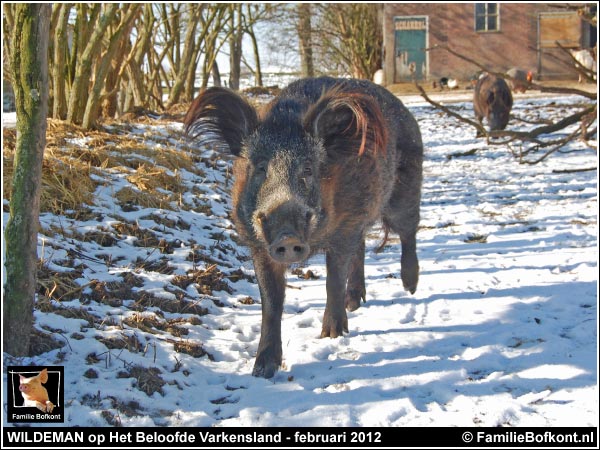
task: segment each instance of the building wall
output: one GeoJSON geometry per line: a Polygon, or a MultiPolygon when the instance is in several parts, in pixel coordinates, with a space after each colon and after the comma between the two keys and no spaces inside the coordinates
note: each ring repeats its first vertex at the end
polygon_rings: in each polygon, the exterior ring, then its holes
{"type": "MultiPolygon", "coordinates": [[[[543,4],[500,3],[500,30],[496,32],[475,32],[475,4],[405,3],[386,3],[384,7],[384,69],[387,84],[394,79],[395,45],[394,16],[428,16],[429,48],[446,45],[454,50],[479,62],[494,71],[505,71],[513,67],[517,67],[537,73],[541,71],[541,77],[565,77],[576,78],[576,74],[571,66],[563,63],[547,53],[561,56],[558,50],[545,50],[541,57],[538,53],[538,14],[543,11],[552,11],[553,7],[543,4]]],[[[442,49],[431,50],[429,56],[428,78],[433,80],[445,77],[467,80],[480,70],[477,66],[461,59],[442,49]]]]}

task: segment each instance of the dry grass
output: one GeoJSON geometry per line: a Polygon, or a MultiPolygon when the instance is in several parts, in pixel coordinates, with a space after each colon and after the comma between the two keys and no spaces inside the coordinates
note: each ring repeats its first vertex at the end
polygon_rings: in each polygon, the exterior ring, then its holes
{"type": "Polygon", "coordinates": [[[158,247],[160,242],[155,233],[150,230],[139,227],[139,225],[125,222],[120,222],[111,226],[120,234],[126,236],[132,236],[136,238],[133,246],[140,247],[158,247]]]}
{"type": "Polygon", "coordinates": [[[146,192],[156,192],[160,189],[173,192],[178,194],[184,192],[185,188],[181,182],[181,179],[176,170],[174,175],[169,174],[167,170],[161,167],[149,167],[145,164],[141,164],[136,170],[134,174],[127,176],[127,180],[135,186],[141,191],[146,192]]]}
{"type": "Polygon", "coordinates": [[[169,264],[169,259],[165,257],[159,259],[154,261],[146,259],[141,259],[139,256],[134,263],[135,271],[142,270],[153,272],[157,272],[163,274],[168,275],[172,274],[176,269],[169,264]]]}
{"type": "Polygon", "coordinates": [[[161,372],[159,369],[154,367],[148,368],[136,365],[136,366],[130,368],[128,372],[122,372],[118,375],[122,378],[127,378],[132,377],[136,379],[135,387],[144,392],[149,396],[152,396],[155,392],[159,392],[162,395],[164,395],[162,388],[166,383],[160,376],[161,372]]]}
{"type": "MultiPolygon", "coordinates": [[[[98,174],[98,169],[109,169],[130,174],[126,177],[133,185],[121,190],[117,195],[118,202],[126,208],[162,208],[173,202],[179,205],[181,195],[185,190],[179,171],[183,169],[203,177],[205,173],[197,165],[191,152],[183,151],[175,146],[172,136],[163,136],[156,134],[142,134],[132,132],[133,127],[125,124],[116,124],[106,131],[85,131],[75,126],[49,118],[42,172],[41,211],[61,215],[68,215],[78,221],[77,211],[85,212],[85,205],[93,204],[95,191],[99,185],[92,175],[98,174]]],[[[16,144],[16,130],[6,128],[3,137],[3,187],[6,199],[11,200],[14,156],[16,144]]]]}
{"type": "MultiPolygon", "coordinates": [[[[161,393],[165,382],[157,369],[134,366],[127,360],[126,352],[147,354],[148,344],[143,338],[152,335],[173,345],[173,351],[197,357],[211,356],[200,343],[185,339],[190,333],[189,327],[201,324],[199,317],[209,312],[180,288],[196,282],[199,292],[209,295],[215,290],[231,291],[224,274],[215,265],[174,278],[165,288],[174,298],[159,297],[143,290],[144,279],[135,274],[140,271],[150,271],[172,276],[175,269],[167,256],[182,245],[176,238],[170,243],[152,230],[128,221],[119,210],[168,209],[174,213],[150,212],[143,220],[153,220],[162,229],[189,230],[192,225],[177,217],[177,211],[186,208],[212,212],[203,191],[185,183],[182,170],[204,178],[205,160],[181,146],[181,135],[153,127],[157,121],[146,119],[147,128],[133,124],[116,123],[95,131],[86,131],[59,121],[49,120],[42,172],[41,211],[58,217],[42,232],[54,240],[46,252],[67,251],[62,260],[46,256],[54,264],[65,269],[54,270],[52,265],[41,263],[38,268],[38,299],[34,307],[40,312],[56,314],[65,318],[84,320],[80,333],[71,333],[69,339],[79,340],[90,339],[85,330],[96,330],[95,338],[108,349],[105,353],[87,355],[87,364],[95,364],[115,358],[122,362],[127,369],[122,376],[135,378],[137,388],[150,395],[155,392],[161,393]],[[134,236],[132,245],[147,248],[146,256],[131,262],[128,272],[113,280],[97,280],[87,269],[87,258],[101,264],[104,258],[108,271],[114,263],[110,256],[111,248],[134,236]],[[95,314],[93,302],[121,309],[126,316],[95,314]],[[102,197],[97,193],[109,193],[118,202],[115,211],[107,212],[105,205],[95,203],[102,197]],[[78,246],[77,242],[92,242],[105,249],[106,255],[91,251],[98,246],[78,246]],[[101,223],[92,227],[76,223],[90,220],[101,223]],[[163,312],[182,316],[165,319],[163,312]],[[80,300],[77,306],[60,304],[80,300]],[[111,189],[118,179],[120,190],[111,189]],[[111,224],[101,225],[108,215],[111,224]]],[[[15,129],[5,129],[3,143],[3,185],[6,198],[9,202],[16,142],[15,129]]],[[[45,332],[33,330],[31,354],[41,354],[64,345],[45,332]]],[[[120,420],[118,415],[106,414],[106,421],[117,426],[120,420]]],[[[117,411],[124,412],[129,408],[118,401],[117,411]]],[[[91,369],[83,376],[98,377],[96,370],[91,369]]]]}
{"type": "Polygon", "coordinates": [[[158,297],[144,291],[136,292],[137,298],[135,304],[130,308],[136,311],[146,311],[151,308],[158,308],[159,310],[171,313],[186,314],[191,314],[199,316],[208,314],[208,310],[200,306],[195,302],[192,302],[181,299],[181,300],[158,297]]]}
{"type": "Polygon", "coordinates": [[[149,193],[128,187],[124,187],[116,193],[115,198],[120,206],[125,212],[136,211],[140,208],[148,208],[152,209],[163,208],[169,204],[169,196],[162,194],[158,196],[154,193],[149,193]]]}
{"type": "Polygon", "coordinates": [[[205,269],[201,269],[190,271],[185,275],[180,275],[173,278],[172,283],[184,290],[191,284],[195,283],[198,291],[205,295],[212,295],[212,291],[224,291],[232,294],[233,290],[224,279],[225,275],[213,264],[205,269]]]}
{"type": "MultiPolygon", "coordinates": [[[[93,203],[93,193],[99,184],[90,177],[92,172],[90,164],[59,154],[53,149],[47,149],[45,153],[42,168],[42,185],[40,203],[40,212],[48,212],[59,215],[65,215],[67,211],[76,211],[84,205],[93,203]]],[[[12,189],[14,154],[14,148],[6,144],[6,132],[3,147],[3,186],[5,198],[10,201],[12,189]]]]}
{"type": "Polygon", "coordinates": [[[207,356],[211,361],[215,359],[213,356],[204,350],[202,345],[203,344],[187,340],[181,340],[183,341],[174,342],[174,350],[179,353],[183,353],[187,354],[196,358],[207,356]]]}
{"type": "Polygon", "coordinates": [[[29,356],[36,356],[63,347],[65,343],[56,340],[52,334],[38,330],[33,328],[30,336],[29,351],[29,356]]]}
{"type": "Polygon", "coordinates": [[[83,287],[75,281],[83,275],[79,270],[67,271],[58,271],[49,269],[47,265],[39,263],[38,266],[37,279],[38,287],[37,291],[41,299],[52,299],[56,301],[70,301],[80,297],[83,287]]]}
{"type": "Polygon", "coordinates": [[[123,300],[132,299],[133,294],[131,285],[125,281],[116,281],[108,282],[104,281],[92,280],[89,285],[91,289],[91,293],[82,295],[82,300],[93,300],[99,303],[106,304],[110,306],[116,307],[123,306],[123,300]]]}
{"type": "Polygon", "coordinates": [[[117,336],[101,337],[103,336],[96,336],[97,340],[102,343],[109,349],[126,349],[132,353],[140,353],[144,351],[144,345],[140,341],[138,337],[135,333],[131,334],[126,333],[122,332],[117,336]]]}
{"type": "Polygon", "coordinates": [[[53,313],[61,316],[67,318],[86,320],[89,327],[93,327],[96,323],[100,323],[100,319],[87,311],[84,307],[80,308],[62,307],[62,306],[53,304],[48,298],[40,297],[35,304],[35,308],[40,311],[46,313],[53,313]]]}
{"type": "Polygon", "coordinates": [[[102,230],[93,230],[95,231],[90,231],[81,236],[81,241],[88,242],[92,241],[98,244],[103,247],[111,247],[117,244],[117,239],[110,233],[106,231],[102,230]]]}
{"type": "Polygon", "coordinates": [[[189,334],[189,330],[178,325],[193,322],[188,319],[173,319],[165,320],[161,319],[154,314],[146,314],[135,312],[135,313],[126,318],[121,322],[129,327],[138,329],[141,331],[153,334],[157,334],[165,331],[176,337],[181,337],[189,334]]]}

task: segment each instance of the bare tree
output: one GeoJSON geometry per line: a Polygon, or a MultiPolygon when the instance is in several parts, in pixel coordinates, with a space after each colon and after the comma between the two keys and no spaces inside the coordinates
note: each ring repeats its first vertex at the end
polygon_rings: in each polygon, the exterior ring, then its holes
{"type": "MultiPolygon", "coordinates": [[[[185,36],[181,53],[177,55],[176,64],[173,68],[174,78],[174,82],[171,88],[167,105],[167,109],[178,102],[181,95],[184,91],[186,81],[188,81],[190,76],[190,71],[195,74],[195,64],[191,65],[197,60],[196,56],[200,49],[200,43],[201,39],[198,39],[196,35],[197,26],[200,20],[204,4],[187,4],[188,8],[186,21],[185,36]]],[[[193,78],[191,82],[193,85],[193,78]]]]}
{"type": "MultiPolygon", "coordinates": [[[[128,40],[128,35],[134,20],[141,10],[141,4],[127,4],[120,8],[117,15],[118,19],[112,31],[108,40],[108,44],[101,56],[95,60],[95,69],[93,73],[93,81],[86,103],[82,121],[82,126],[87,129],[94,127],[99,114],[103,92],[108,74],[115,55],[122,44],[123,40],[128,40]]],[[[118,67],[120,73],[120,67],[121,61],[118,67]]],[[[112,84],[117,85],[116,80],[112,84]]]]}
{"type": "Polygon", "coordinates": [[[254,28],[254,26],[258,20],[257,15],[260,15],[260,10],[256,9],[258,5],[246,4],[246,12],[245,17],[247,25],[245,29],[247,34],[251,40],[253,50],[254,62],[254,68],[253,72],[255,77],[255,86],[263,86],[262,72],[260,55],[258,41],[254,28]]]}
{"type": "Polygon", "coordinates": [[[229,40],[230,64],[230,70],[229,87],[235,90],[239,89],[241,73],[242,44],[244,32],[242,20],[243,20],[242,5],[240,4],[230,4],[231,12],[229,19],[229,27],[230,31],[229,40]]]}
{"type": "Polygon", "coordinates": [[[39,215],[42,165],[46,136],[46,119],[48,111],[48,51],[51,4],[15,4],[11,51],[11,65],[17,115],[17,137],[14,162],[14,170],[10,206],[10,216],[5,229],[6,253],[6,283],[4,287],[3,312],[3,339],[5,351],[14,356],[24,356],[28,354],[33,320],[33,306],[36,287],[37,257],[37,235],[39,215]]]}
{"type": "MultiPolygon", "coordinates": [[[[194,95],[198,76],[202,78],[202,86],[206,86],[212,73],[219,82],[220,75],[216,63],[217,57],[224,49],[228,50],[231,63],[230,86],[238,89],[244,63],[253,74],[257,85],[262,85],[260,35],[256,25],[266,20],[271,20],[275,11],[292,10],[281,5],[259,4],[183,4],[179,3],[139,4],[58,3],[53,5],[50,29],[50,102],[52,116],[86,128],[96,128],[98,120],[104,117],[116,117],[137,107],[163,110],[181,102],[191,101],[194,95]],[[247,35],[252,43],[252,56],[245,60],[242,50],[242,41],[247,35]]],[[[8,60],[14,20],[14,4],[4,5],[4,32],[3,37],[5,78],[10,80],[12,76],[8,60]]]]}
{"type": "Polygon", "coordinates": [[[315,73],[314,66],[312,42],[311,9],[311,4],[307,3],[299,3],[297,6],[297,12],[298,16],[297,21],[297,31],[300,45],[301,73],[303,77],[313,77],[315,73]]]}
{"type": "Polygon", "coordinates": [[[221,78],[219,69],[217,63],[217,56],[228,39],[229,35],[226,24],[229,20],[230,9],[223,5],[219,5],[214,15],[209,15],[201,18],[203,28],[206,32],[202,48],[202,78],[201,87],[206,89],[211,75],[216,86],[221,86],[221,78]]]}
{"type": "Polygon", "coordinates": [[[68,43],[67,34],[68,20],[72,5],[66,3],[55,6],[54,10],[57,11],[58,19],[54,28],[53,45],[54,48],[52,74],[53,96],[53,110],[52,117],[58,119],[62,119],[66,118],[67,110],[67,67],[68,43]]]}
{"type": "Polygon", "coordinates": [[[314,41],[316,50],[318,49],[320,63],[323,68],[345,73],[356,78],[362,78],[371,79],[376,71],[381,67],[382,57],[382,29],[380,21],[381,4],[365,3],[327,3],[318,7],[316,18],[317,25],[312,31],[316,37],[314,41]]]}
{"type": "Polygon", "coordinates": [[[105,35],[106,31],[116,14],[119,6],[118,4],[109,4],[104,7],[100,4],[93,4],[88,20],[86,5],[78,5],[77,32],[74,40],[81,53],[76,56],[75,72],[70,91],[67,115],[67,121],[77,124],[81,124],[85,111],[92,73],[95,58],[101,51],[102,40],[105,35]]]}

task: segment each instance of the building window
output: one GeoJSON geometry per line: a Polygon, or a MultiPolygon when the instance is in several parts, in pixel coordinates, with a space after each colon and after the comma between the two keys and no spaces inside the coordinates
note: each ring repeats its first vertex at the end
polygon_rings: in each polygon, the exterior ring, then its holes
{"type": "Polygon", "coordinates": [[[478,32],[499,31],[500,27],[499,20],[499,5],[496,3],[475,3],[475,30],[478,32]]]}

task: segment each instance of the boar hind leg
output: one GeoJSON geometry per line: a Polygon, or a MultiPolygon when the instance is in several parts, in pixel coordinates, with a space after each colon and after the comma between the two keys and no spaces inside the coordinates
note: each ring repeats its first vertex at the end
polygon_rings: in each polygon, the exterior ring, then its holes
{"type": "Polygon", "coordinates": [[[348,311],[353,311],[359,308],[361,301],[366,302],[366,292],[364,274],[364,267],[365,245],[363,240],[360,245],[351,262],[345,298],[345,306],[348,311]]]}
{"type": "Polygon", "coordinates": [[[408,227],[406,223],[391,225],[390,228],[400,236],[402,252],[401,257],[401,277],[404,289],[414,295],[417,287],[419,275],[419,265],[416,250],[416,225],[414,228],[408,227]]]}
{"type": "Polygon", "coordinates": [[[384,214],[384,224],[400,236],[402,249],[401,262],[401,277],[404,288],[412,294],[416,291],[419,275],[419,265],[416,250],[416,235],[420,217],[419,213],[420,195],[420,177],[414,180],[414,186],[410,186],[410,183],[398,183],[390,200],[384,214]]]}
{"type": "Polygon", "coordinates": [[[419,275],[419,268],[418,259],[416,253],[416,237],[414,233],[410,236],[401,236],[402,247],[401,266],[401,277],[404,289],[412,294],[414,294],[417,288],[419,275]]]}
{"type": "Polygon", "coordinates": [[[285,292],[285,265],[278,264],[272,261],[268,255],[261,251],[256,251],[253,256],[256,276],[258,281],[261,297],[262,318],[261,335],[254,368],[252,374],[257,377],[270,378],[274,375],[281,365],[282,361],[281,327],[281,322],[285,292]]]}

